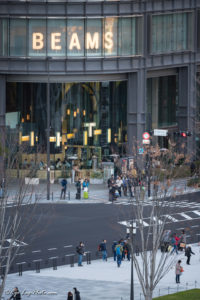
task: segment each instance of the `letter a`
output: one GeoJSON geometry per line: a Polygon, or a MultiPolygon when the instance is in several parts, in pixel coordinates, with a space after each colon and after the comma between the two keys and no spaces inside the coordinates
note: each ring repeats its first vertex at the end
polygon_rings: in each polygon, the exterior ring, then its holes
{"type": "Polygon", "coordinates": [[[44,37],[42,33],[36,32],[38,33],[33,33],[32,38],[32,44],[33,50],[39,50],[43,49],[44,46],[44,42],[43,41],[44,37]]]}
{"type": "Polygon", "coordinates": [[[69,48],[69,50],[73,50],[74,47],[76,47],[78,51],[79,50],[81,49],[79,39],[77,33],[73,33],[71,37],[69,48]]]}

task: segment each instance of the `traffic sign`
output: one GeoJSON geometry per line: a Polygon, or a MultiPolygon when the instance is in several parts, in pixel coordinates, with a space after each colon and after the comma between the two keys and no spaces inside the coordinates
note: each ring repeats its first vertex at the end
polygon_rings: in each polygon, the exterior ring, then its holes
{"type": "Polygon", "coordinates": [[[154,129],[154,134],[153,132],[154,136],[167,136],[168,134],[168,130],[156,129],[154,129]]]}
{"type": "Polygon", "coordinates": [[[148,139],[143,139],[143,144],[150,144],[150,140],[148,139]]]}
{"type": "Polygon", "coordinates": [[[150,138],[150,134],[148,132],[144,132],[142,136],[144,140],[148,140],[150,138]]]}

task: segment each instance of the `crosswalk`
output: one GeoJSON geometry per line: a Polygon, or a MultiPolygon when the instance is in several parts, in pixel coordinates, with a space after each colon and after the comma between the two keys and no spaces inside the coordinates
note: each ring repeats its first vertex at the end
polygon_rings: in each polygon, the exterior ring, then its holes
{"type": "MultiPolygon", "coordinates": [[[[174,223],[178,223],[186,221],[200,220],[200,210],[193,210],[182,213],[184,212],[179,212],[172,215],[168,215],[168,214],[162,216],[161,220],[158,220],[158,222],[161,226],[162,225],[164,220],[165,224],[174,223]]],[[[137,225],[138,224],[143,224],[144,227],[149,227],[150,225],[150,217],[147,218],[136,220],[137,225]]],[[[127,226],[127,220],[124,220],[122,221],[117,222],[122,225],[127,226]]],[[[195,225],[195,227],[199,227],[200,225],[199,223],[199,225],[195,225]]],[[[156,220],[155,218],[154,216],[154,220],[156,220]]]]}
{"type": "MultiPolygon", "coordinates": [[[[175,208],[179,207],[184,208],[195,208],[200,209],[200,203],[196,202],[192,202],[188,200],[177,200],[169,201],[163,200],[162,202],[162,206],[170,207],[175,208]]],[[[137,206],[137,201],[136,203],[135,199],[119,199],[113,202],[108,202],[104,204],[108,205],[112,205],[110,204],[116,205],[120,205],[127,206],[132,205],[137,206]]],[[[148,199],[145,199],[143,202],[143,206],[151,206],[152,204],[152,200],[148,199]]]]}

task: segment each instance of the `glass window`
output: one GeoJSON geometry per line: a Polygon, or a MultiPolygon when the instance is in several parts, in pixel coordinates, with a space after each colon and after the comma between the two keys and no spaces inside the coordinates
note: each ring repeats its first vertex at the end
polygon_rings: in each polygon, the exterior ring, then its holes
{"type": "Polygon", "coordinates": [[[192,49],[192,43],[193,45],[192,38],[191,30],[192,24],[192,13],[179,13],[175,14],[153,15],[152,18],[152,30],[151,53],[164,53],[178,51],[184,51],[192,49]]]}
{"type": "Polygon", "coordinates": [[[34,20],[29,20],[29,56],[46,56],[46,20],[41,20],[38,19],[34,20]]]}
{"type": "Polygon", "coordinates": [[[102,31],[102,20],[100,19],[87,19],[86,22],[86,33],[85,39],[86,55],[89,56],[101,56],[102,54],[102,31]]]}
{"type": "MultiPolygon", "coordinates": [[[[134,40],[136,39],[132,40],[132,19],[133,18],[120,18],[119,21],[119,55],[131,55],[132,53],[132,42],[136,41],[134,40]]],[[[134,38],[135,38],[135,34],[133,37],[134,38]]]]}
{"type": "Polygon", "coordinates": [[[26,56],[26,20],[24,19],[11,19],[10,22],[10,55],[13,56],[26,56]]]}
{"type": "Polygon", "coordinates": [[[68,19],[67,22],[67,55],[70,56],[84,56],[84,20],[72,19],[68,19]]]}
{"type": "Polygon", "coordinates": [[[0,19],[0,56],[7,56],[7,49],[8,45],[7,38],[7,28],[8,30],[7,20],[4,19],[0,19]]]}
{"type": "Polygon", "coordinates": [[[116,56],[117,54],[117,32],[118,18],[114,18],[110,17],[104,19],[104,36],[103,36],[104,52],[105,56],[116,56]]]}
{"type": "Polygon", "coordinates": [[[57,20],[48,20],[47,38],[48,40],[48,55],[57,56],[65,56],[66,54],[66,21],[64,20],[59,20],[55,19],[57,20]]]}

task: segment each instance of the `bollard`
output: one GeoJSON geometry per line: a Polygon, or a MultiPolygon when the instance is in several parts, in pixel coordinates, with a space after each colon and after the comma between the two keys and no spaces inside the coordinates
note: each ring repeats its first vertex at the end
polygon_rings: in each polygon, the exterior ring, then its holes
{"type": "Polygon", "coordinates": [[[36,273],[40,273],[40,261],[36,261],[35,264],[36,273]]]}
{"type": "Polygon", "coordinates": [[[87,264],[91,264],[90,259],[90,252],[87,252],[86,254],[86,258],[87,264]]]}
{"type": "Polygon", "coordinates": [[[74,254],[70,255],[70,266],[73,267],[74,267],[74,254]]]}
{"type": "Polygon", "coordinates": [[[53,191],[52,193],[52,202],[54,198],[53,195],[53,191]]]}
{"type": "Polygon", "coordinates": [[[19,276],[22,276],[22,272],[23,272],[22,268],[22,264],[19,264],[18,266],[18,270],[19,276]]]}
{"type": "Polygon", "coordinates": [[[70,190],[68,193],[68,198],[70,201],[70,190]]]}
{"type": "Polygon", "coordinates": [[[186,291],[188,288],[188,283],[186,281],[186,291]]]}
{"type": "Polygon", "coordinates": [[[54,258],[53,261],[53,270],[57,270],[57,258],[54,258]]]}

